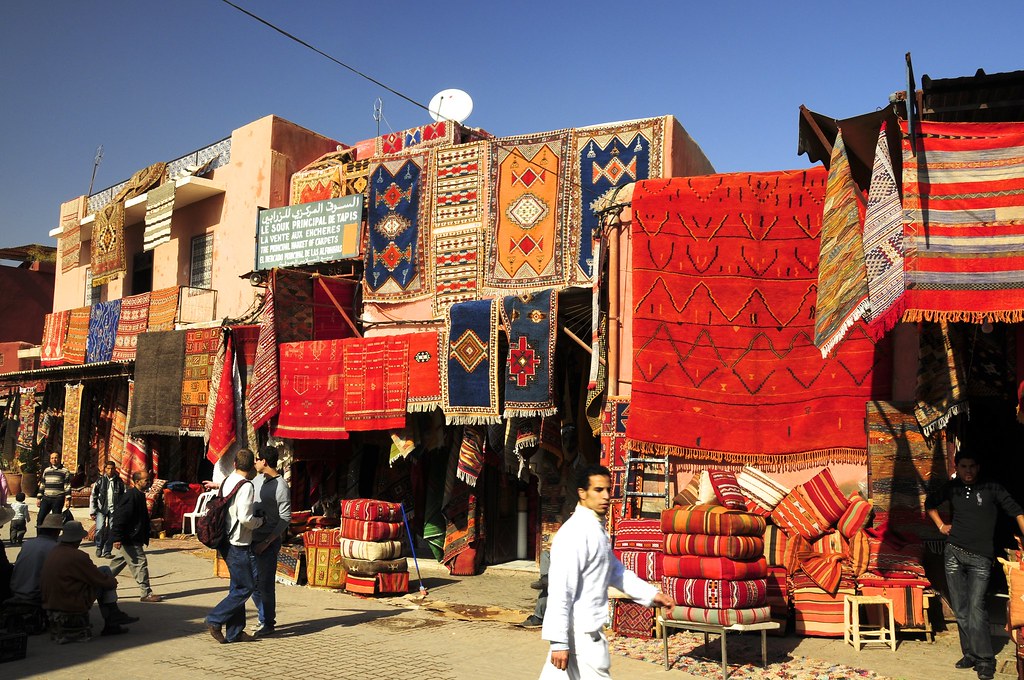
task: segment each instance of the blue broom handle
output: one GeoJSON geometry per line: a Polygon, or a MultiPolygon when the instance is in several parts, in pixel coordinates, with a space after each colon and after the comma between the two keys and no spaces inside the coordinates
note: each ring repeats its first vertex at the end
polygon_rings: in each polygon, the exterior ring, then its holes
{"type": "Polygon", "coordinates": [[[400,506],[403,518],[403,522],[405,526],[417,574],[417,579],[419,580],[420,588],[423,588],[422,578],[421,577],[414,545],[412,538],[411,532],[404,507],[404,503],[400,503],[400,506]]]}

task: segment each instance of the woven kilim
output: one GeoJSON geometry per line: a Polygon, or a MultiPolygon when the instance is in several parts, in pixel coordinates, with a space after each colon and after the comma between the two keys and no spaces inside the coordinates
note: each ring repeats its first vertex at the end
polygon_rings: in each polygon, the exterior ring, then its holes
{"type": "Polygon", "coordinates": [[[350,518],[368,521],[393,522],[400,520],[402,516],[401,504],[384,501],[369,499],[351,499],[340,501],[340,517],[345,518],[350,518]]]}
{"type": "Polygon", "coordinates": [[[342,196],[341,189],[341,164],[331,166],[299,171],[293,174],[291,180],[291,205],[310,203],[342,196]]]}
{"type": "Polygon", "coordinates": [[[222,332],[220,327],[186,330],[183,382],[181,393],[181,435],[201,435],[205,434],[205,423],[210,387],[210,380],[220,343],[222,332]]]}
{"type": "Polygon", "coordinates": [[[276,582],[288,585],[303,585],[306,581],[305,549],[300,546],[281,546],[277,561],[275,576],[276,582]]]}
{"type": "Polygon", "coordinates": [[[122,298],[120,313],[111,360],[123,362],[134,360],[138,335],[148,330],[151,293],[147,292],[140,294],[122,298]]]}
{"type": "Polygon", "coordinates": [[[27,390],[23,389],[20,393],[18,404],[18,424],[16,445],[23,449],[33,449],[35,445],[35,437],[38,411],[41,404],[41,398],[31,389],[27,390]]]}
{"type": "Polygon", "coordinates": [[[622,550],[637,550],[663,552],[664,548],[664,536],[658,520],[653,518],[622,518],[616,522],[614,533],[614,548],[622,550]]]}
{"type": "Polygon", "coordinates": [[[887,141],[885,121],[882,123],[876,147],[863,230],[864,255],[871,311],[868,327],[873,337],[880,338],[898,323],[903,311],[905,286],[904,269],[903,214],[899,187],[896,181],[887,141]]]}
{"type": "Polygon", "coordinates": [[[601,449],[601,464],[610,467],[624,467],[627,454],[625,446],[627,426],[630,409],[630,397],[614,396],[606,399],[603,411],[602,424],[600,435],[601,449]]]}
{"type": "Polygon", "coordinates": [[[480,229],[476,225],[466,227],[434,230],[433,234],[432,255],[434,259],[434,295],[432,299],[434,317],[441,317],[452,304],[479,299],[481,287],[482,272],[480,252],[480,229]]]}
{"type": "Polygon", "coordinates": [[[678,506],[662,510],[660,529],[665,533],[678,533],[711,535],[764,536],[766,523],[763,517],[750,513],[730,509],[716,505],[698,505],[689,507],[678,506]]]}
{"type": "Polygon", "coordinates": [[[69,469],[77,469],[79,448],[82,396],[83,388],[82,384],[73,384],[67,383],[65,387],[62,456],[62,464],[69,469]]]}
{"type": "Polygon", "coordinates": [[[58,244],[61,271],[65,273],[79,266],[80,262],[81,242],[81,232],[80,221],[85,215],[87,199],[84,195],[73,200],[63,203],[60,210],[60,234],[58,244]]]}
{"type": "Polygon", "coordinates": [[[40,364],[45,367],[59,365],[64,363],[64,347],[68,332],[71,310],[67,310],[46,315],[45,319],[40,356],[40,364]]]}
{"type": "Polygon", "coordinates": [[[170,242],[171,224],[174,206],[176,190],[176,184],[173,180],[165,182],[147,193],[146,200],[145,227],[143,241],[143,251],[149,251],[160,245],[170,242]]]}
{"type": "Polygon", "coordinates": [[[946,427],[952,417],[967,409],[967,402],[964,392],[965,368],[972,358],[965,353],[965,330],[953,323],[921,323],[919,337],[919,353],[915,413],[925,436],[930,436],[936,431],[946,427]]]}
{"type": "Polygon", "coordinates": [[[349,322],[356,317],[353,302],[358,282],[338,277],[318,276],[313,279],[313,334],[311,340],[331,340],[352,337],[354,332],[349,322]],[[343,315],[342,311],[348,316],[348,322],[343,315]]]}
{"type": "Polygon", "coordinates": [[[445,120],[401,131],[386,134],[376,138],[375,143],[375,156],[383,156],[397,154],[415,147],[449,146],[461,140],[461,128],[458,124],[445,120]]]}
{"type": "Polygon", "coordinates": [[[345,415],[342,394],[343,367],[342,360],[342,344],[340,340],[285,343],[279,344],[279,359],[281,403],[276,425],[273,429],[274,436],[301,439],[347,439],[349,435],[345,425],[345,415]]]}
{"type": "Polygon", "coordinates": [[[617,635],[650,640],[653,636],[655,621],[655,610],[640,603],[624,599],[617,599],[612,601],[613,608],[612,619],[612,628],[617,635]]]}
{"type": "Polygon", "coordinates": [[[408,355],[408,343],[402,335],[373,338],[350,338],[343,341],[343,392],[345,427],[349,432],[358,431],[400,429],[405,427],[409,372],[408,355]]]}
{"type": "Polygon", "coordinates": [[[722,557],[711,557],[690,555],[676,556],[666,555],[662,562],[662,571],[665,576],[688,578],[737,580],[763,578],[768,575],[768,566],[764,556],[749,560],[738,560],[722,557]]]}
{"type": "Polygon", "coordinates": [[[849,330],[870,307],[864,256],[864,249],[858,203],[856,194],[859,190],[854,183],[841,131],[839,131],[833,148],[826,189],[822,223],[817,298],[815,313],[815,344],[821,351],[823,357],[827,357],[845,337],[849,330]]]}
{"type": "Polygon", "coordinates": [[[374,541],[400,540],[404,527],[403,522],[393,522],[373,521],[351,518],[341,518],[339,529],[340,536],[351,540],[374,541]]]}
{"type": "Polygon", "coordinates": [[[665,535],[665,552],[670,555],[692,555],[726,557],[738,560],[744,560],[753,559],[764,553],[764,540],[759,536],[740,536],[669,533],[665,535]]]}
{"type": "Polygon", "coordinates": [[[663,575],[662,563],[665,556],[662,551],[644,551],[615,549],[615,553],[626,569],[634,572],[637,576],[646,581],[659,581],[663,575]]]}
{"type": "MultiPolygon", "coordinates": [[[[275,325],[274,287],[272,283],[266,287],[266,293],[259,319],[260,323],[258,339],[250,377],[245,397],[245,408],[248,421],[253,429],[258,429],[277,413],[280,407],[278,353],[275,325]]],[[[276,270],[271,276],[276,276],[276,270]]]]}
{"type": "Polygon", "coordinates": [[[568,130],[561,130],[549,133],[492,140],[490,144],[491,153],[489,210],[486,239],[487,249],[484,286],[499,291],[524,291],[564,285],[567,279],[566,264],[563,251],[566,237],[568,190],[571,162],[568,157],[568,130]]]}
{"type": "Polygon", "coordinates": [[[177,319],[177,313],[179,293],[179,288],[176,286],[168,288],[152,291],[150,299],[150,306],[147,329],[148,332],[155,332],[173,330],[177,319]]]}
{"type": "Polygon", "coordinates": [[[205,438],[208,444],[206,454],[211,463],[216,464],[220,457],[226,453],[237,438],[235,367],[235,342],[232,333],[228,333],[222,338],[217,357],[219,365],[215,363],[211,383],[210,399],[207,406],[205,438]]]}
{"type": "Polygon", "coordinates": [[[278,343],[307,341],[313,339],[314,327],[314,307],[313,280],[307,272],[285,269],[276,269],[273,273],[272,283],[276,339],[278,343]]]}
{"type": "Polygon", "coordinates": [[[431,209],[431,182],[428,175],[429,152],[391,158],[375,159],[369,169],[369,191],[367,221],[369,231],[364,282],[364,301],[387,302],[416,299],[431,294],[427,284],[429,273],[425,268],[424,249],[429,240],[431,209]]]}
{"type": "Polygon", "coordinates": [[[862,325],[856,325],[831,358],[823,359],[812,343],[825,170],[817,168],[804,171],[704,176],[639,182],[633,197],[633,387],[627,446],[636,451],[681,456],[690,469],[717,463],[754,464],[768,471],[790,470],[841,462],[864,464],[863,402],[888,393],[891,367],[889,344],[872,342],[862,325]]]}
{"type": "Polygon", "coordinates": [[[442,395],[442,407],[448,424],[486,424],[501,421],[498,393],[498,306],[492,299],[455,304],[447,310],[445,326],[439,341],[442,395]]]}
{"type": "Polygon", "coordinates": [[[107,448],[107,460],[115,462],[120,470],[123,466],[123,461],[126,450],[126,438],[128,399],[128,386],[127,381],[119,380],[114,383],[107,383],[111,386],[110,421],[110,429],[107,448]]]}
{"type": "Polygon", "coordinates": [[[165,332],[140,334],[138,338],[135,367],[135,384],[128,430],[130,435],[156,434],[177,437],[180,431],[185,352],[185,331],[169,331],[165,332]]]}
{"type": "Polygon", "coordinates": [[[1024,322],[1024,123],[952,123],[920,122],[910,139],[906,122],[901,122],[903,143],[904,240],[906,251],[906,309],[903,320],[962,321],[973,322],[1024,322]]]}
{"type": "Polygon", "coordinates": [[[766,605],[767,585],[766,579],[760,578],[742,580],[720,579],[683,578],[666,576],[661,579],[662,591],[672,597],[678,605],[708,608],[742,609],[766,605]]]}
{"type": "Polygon", "coordinates": [[[503,324],[509,340],[504,397],[504,418],[554,415],[557,411],[554,389],[553,370],[557,329],[557,295],[551,288],[539,292],[505,297],[502,302],[501,313],[503,324]]]}
{"type": "Polygon", "coordinates": [[[668,612],[665,618],[672,621],[685,621],[699,623],[706,623],[725,626],[737,624],[750,624],[770,621],[770,610],[768,606],[763,606],[744,609],[712,609],[684,606],[677,606],[668,612]]]}
{"type": "Polygon", "coordinates": [[[341,180],[342,183],[341,190],[343,196],[358,194],[362,194],[368,198],[368,190],[369,186],[368,175],[370,159],[363,159],[344,164],[342,169],[341,180]]]}
{"type": "Polygon", "coordinates": [[[570,186],[569,225],[579,225],[579,232],[573,227],[569,230],[567,254],[575,265],[570,274],[570,282],[577,285],[587,285],[593,280],[595,267],[594,237],[600,238],[599,218],[594,212],[592,203],[607,191],[636,181],[660,178],[664,175],[663,155],[665,126],[665,117],[660,117],[574,129],[572,136],[572,148],[576,161],[573,180],[570,186]]]}
{"type": "MultiPolygon", "coordinates": [[[[122,466],[120,471],[122,479],[126,481],[130,480],[133,472],[147,469],[146,452],[146,442],[141,438],[126,434],[125,453],[122,459],[122,466]]],[[[135,380],[128,379],[128,403],[126,419],[127,424],[132,424],[132,413],[134,401],[135,380]]]]}
{"type": "Polygon", "coordinates": [[[481,426],[473,425],[465,425],[463,431],[462,440],[459,451],[459,456],[456,473],[458,478],[470,486],[475,486],[484,466],[485,450],[484,452],[485,431],[481,426]]]}
{"type": "Polygon", "coordinates": [[[126,271],[124,244],[124,202],[112,202],[101,209],[95,214],[90,251],[91,259],[92,286],[99,286],[120,275],[126,271]]]}
{"type": "Polygon", "coordinates": [[[111,360],[115,342],[121,308],[121,299],[97,303],[91,307],[86,347],[85,363],[106,362],[111,360]]]}
{"type": "Polygon", "coordinates": [[[409,372],[407,407],[408,412],[429,412],[441,406],[441,394],[438,337],[438,331],[425,331],[400,335],[407,341],[409,348],[408,368],[409,372]]]}

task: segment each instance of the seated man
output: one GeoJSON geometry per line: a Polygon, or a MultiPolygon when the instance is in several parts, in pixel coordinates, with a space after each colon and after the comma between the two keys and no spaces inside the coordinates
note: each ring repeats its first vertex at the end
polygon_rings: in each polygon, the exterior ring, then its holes
{"type": "Polygon", "coordinates": [[[80,522],[72,521],[65,525],[58,544],[47,557],[43,567],[40,581],[43,605],[48,614],[52,633],[59,643],[77,639],[89,639],[91,632],[88,616],[92,603],[97,600],[105,623],[101,635],[111,635],[128,632],[122,625],[137,621],[138,617],[130,617],[117,607],[117,581],[108,567],[97,567],[79,547],[87,533],[80,522]]]}
{"type": "Polygon", "coordinates": [[[37,537],[24,543],[16,560],[11,580],[12,597],[11,602],[41,607],[40,577],[46,557],[57,545],[57,540],[63,525],[60,515],[51,515],[43,520],[37,531],[37,537]]]}

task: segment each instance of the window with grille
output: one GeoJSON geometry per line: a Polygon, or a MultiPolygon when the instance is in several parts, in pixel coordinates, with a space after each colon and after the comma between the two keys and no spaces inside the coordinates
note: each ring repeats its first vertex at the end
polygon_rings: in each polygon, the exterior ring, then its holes
{"type": "Polygon", "coordinates": [[[91,268],[87,267],[85,273],[86,279],[85,283],[84,306],[91,306],[100,302],[101,300],[102,286],[93,286],[92,284],[93,278],[91,268]]]}
{"type": "Polygon", "coordinates": [[[191,246],[190,286],[201,288],[210,288],[212,284],[212,277],[213,233],[192,237],[191,246]]]}

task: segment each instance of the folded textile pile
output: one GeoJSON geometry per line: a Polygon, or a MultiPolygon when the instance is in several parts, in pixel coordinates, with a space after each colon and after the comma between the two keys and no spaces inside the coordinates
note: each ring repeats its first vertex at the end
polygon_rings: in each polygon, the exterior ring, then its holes
{"type": "MultiPolygon", "coordinates": [[[[625,567],[636,573],[639,578],[659,586],[663,575],[662,566],[664,555],[664,538],[659,519],[631,518],[621,518],[614,525],[613,550],[625,567]]],[[[654,609],[632,601],[622,599],[613,601],[612,622],[612,629],[620,635],[648,639],[653,637],[655,614],[654,609]]]]}
{"type": "Polygon", "coordinates": [[[409,584],[407,559],[401,557],[404,528],[401,504],[369,499],[351,499],[341,501],[340,507],[341,523],[339,530],[342,537],[341,550],[346,577],[345,588],[348,592],[365,595],[388,594],[403,594],[408,592],[409,584]]]}

